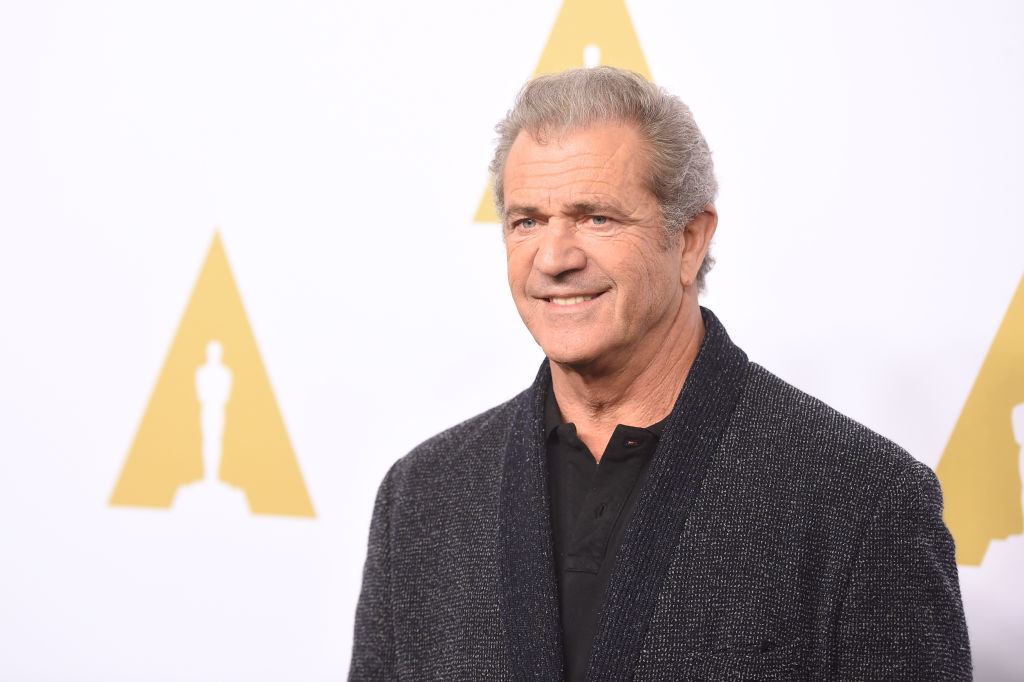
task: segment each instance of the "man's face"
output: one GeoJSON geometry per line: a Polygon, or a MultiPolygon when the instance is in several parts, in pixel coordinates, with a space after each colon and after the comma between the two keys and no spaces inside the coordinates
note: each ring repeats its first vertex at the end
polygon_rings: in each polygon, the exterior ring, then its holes
{"type": "Polygon", "coordinates": [[[504,198],[508,216],[505,227],[509,284],[519,313],[539,345],[551,360],[572,366],[614,369],[656,355],[680,310],[683,293],[681,273],[683,237],[666,240],[658,202],[643,182],[647,164],[644,142],[633,126],[604,123],[539,144],[529,133],[521,132],[510,149],[504,175],[504,198]]]}

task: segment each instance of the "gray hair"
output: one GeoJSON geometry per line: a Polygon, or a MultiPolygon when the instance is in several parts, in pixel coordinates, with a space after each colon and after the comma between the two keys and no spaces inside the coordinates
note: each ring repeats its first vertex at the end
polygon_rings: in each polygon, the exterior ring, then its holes
{"type": "MultiPolygon", "coordinates": [[[[520,132],[525,131],[540,142],[543,136],[563,134],[599,123],[612,122],[634,125],[647,143],[650,162],[648,188],[659,202],[665,229],[669,235],[678,234],[716,198],[717,187],[710,150],[689,109],[680,99],[634,72],[607,66],[580,68],[538,77],[528,82],[519,93],[513,107],[496,127],[499,136],[490,168],[497,212],[503,223],[506,217],[503,191],[504,171],[509,151],[520,132]]],[[[697,289],[703,289],[705,277],[714,261],[708,253],[696,277],[697,289]]]]}

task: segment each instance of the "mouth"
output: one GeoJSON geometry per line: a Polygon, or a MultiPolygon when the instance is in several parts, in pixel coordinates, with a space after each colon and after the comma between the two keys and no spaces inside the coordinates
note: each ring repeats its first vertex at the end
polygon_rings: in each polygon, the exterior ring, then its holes
{"type": "Polygon", "coordinates": [[[563,297],[548,297],[543,300],[558,306],[571,306],[586,302],[597,298],[601,294],[596,294],[592,295],[582,295],[563,297]]]}

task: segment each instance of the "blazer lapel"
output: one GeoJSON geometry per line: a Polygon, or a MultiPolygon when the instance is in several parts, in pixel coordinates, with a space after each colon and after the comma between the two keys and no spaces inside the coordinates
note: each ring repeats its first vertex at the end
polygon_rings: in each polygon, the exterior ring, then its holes
{"type": "Polygon", "coordinates": [[[710,311],[702,309],[706,331],[702,346],[667,423],[619,550],[605,595],[592,648],[587,676],[589,680],[631,680],[640,654],[661,585],[710,459],[716,449],[734,410],[745,382],[748,366],[746,354],[732,343],[722,326],[710,311]]]}
{"type": "Polygon", "coordinates": [[[501,609],[507,650],[513,680],[563,680],[563,666],[560,619],[547,483],[546,451],[543,435],[543,411],[550,374],[549,363],[545,360],[532,387],[520,396],[505,452],[499,501],[498,556],[502,598],[501,609]]]}

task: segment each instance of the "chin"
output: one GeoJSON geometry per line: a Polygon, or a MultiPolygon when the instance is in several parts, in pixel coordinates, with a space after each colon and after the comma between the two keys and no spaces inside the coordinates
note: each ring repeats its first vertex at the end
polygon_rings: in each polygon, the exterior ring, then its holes
{"type": "Polygon", "coordinates": [[[574,366],[584,366],[596,360],[598,355],[591,348],[575,347],[563,345],[547,345],[541,344],[542,349],[550,361],[563,365],[574,366]]]}
{"type": "Polygon", "coordinates": [[[599,360],[604,349],[596,341],[593,334],[578,333],[579,329],[566,333],[534,334],[534,338],[545,354],[551,361],[559,364],[571,366],[584,366],[599,360]]]}

